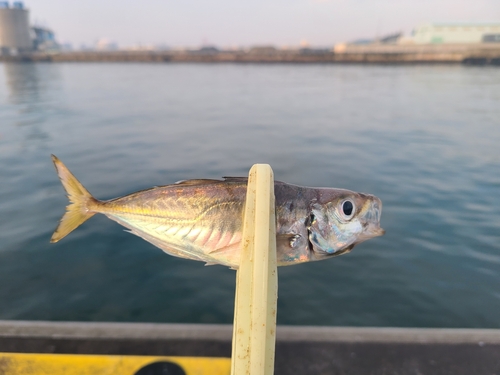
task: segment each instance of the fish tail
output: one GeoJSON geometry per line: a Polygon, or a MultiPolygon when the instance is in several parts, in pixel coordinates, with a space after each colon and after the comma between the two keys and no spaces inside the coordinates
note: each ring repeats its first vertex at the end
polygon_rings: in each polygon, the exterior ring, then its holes
{"type": "Polygon", "coordinates": [[[96,213],[89,210],[89,206],[94,206],[99,203],[83,186],[69,170],[56,156],[52,155],[52,159],[61,182],[67,194],[70,204],[66,207],[66,211],[61,219],[59,224],[52,236],[50,242],[53,243],[57,242],[66,236],[96,213]]]}

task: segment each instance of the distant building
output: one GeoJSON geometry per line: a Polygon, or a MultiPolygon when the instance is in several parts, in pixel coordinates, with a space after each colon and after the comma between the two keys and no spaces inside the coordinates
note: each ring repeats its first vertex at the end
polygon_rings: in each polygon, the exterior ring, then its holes
{"type": "Polygon", "coordinates": [[[413,31],[412,38],[415,44],[420,44],[458,43],[471,43],[494,42],[500,42],[500,22],[494,22],[490,23],[430,23],[422,24],[413,31]]]}
{"type": "Polygon", "coordinates": [[[390,34],[380,37],[372,39],[365,38],[359,39],[357,39],[353,41],[348,43],[348,44],[353,45],[360,45],[381,44],[397,44],[402,37],[402,32],[397,32],[390,34]]]}
{"type": "Polygon", "coordinates": [[[32,50],[33,46],[32,40],[30,36],[29,19],[29,13],[27,9],[25,9],[22,2],[14,2],[11,8],[8,1],[0,1],[0,54],[16,54],[26,52],[32,50]]]}
{"type": "Polygon", "coordinates": [[[95,47],[95,49],[99,51],[113,51],[118,50],[118,43],[114,42],[107,38],[101,38],[96,42],[95,47]]]}
{"type": "Polygon", "coordinates": [[[195,51],[194,52],[199,54],[210,55],[216,54],[220,52],[218,48],[214,46],[206,45],[195,51]]]}
{"type": "Polygon", "coordinates": [[[54,32],[46,27],[38,26],[34,26],[31,28],[33,40],[33,45],[34,49],[41,51],[56,51],[60,49],[59,45],[56,41],[54,32]]]}
{"type": "Polygon", "coordinates": [[[257,46],[251,47],[249,51],[248,52],[249,54],[262,55],[273,55],[277,53],[278,53],[278,51],[276,47],[269,45],[264,45],[262,46],[257,46]]]}
{"type": "Polygon", "coordinates": [[[16,1],[10,6],[8,1],[0,1],[0,54],[7,55],[14,55],[29,52],[36,50],[45,51],[52,51],[60,49],[60,45],[56,42],[54,32],[46,27],[40,26],[29,27],[29,12],[21,1],[16,1]]]}
{"type": "Polygon", "coordinates": [[[401,38],[402,38],[403,34],[402,32],[397,32],[382,37],[376,40],[380,43],[385,44],[397,44],[401,38]]]}

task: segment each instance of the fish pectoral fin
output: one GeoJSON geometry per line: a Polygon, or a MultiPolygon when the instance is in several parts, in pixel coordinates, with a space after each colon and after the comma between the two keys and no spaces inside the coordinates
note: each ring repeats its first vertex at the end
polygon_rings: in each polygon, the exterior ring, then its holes
{"type": "Polygon", "coordinates": [[[297,245],[303,238],[300,234],[292,233],[284,233],[282,234],[277,234],[276,239],[276,244],[277,248],[282,247],[286,247],[293,248],[297,246],[297,245]]]}

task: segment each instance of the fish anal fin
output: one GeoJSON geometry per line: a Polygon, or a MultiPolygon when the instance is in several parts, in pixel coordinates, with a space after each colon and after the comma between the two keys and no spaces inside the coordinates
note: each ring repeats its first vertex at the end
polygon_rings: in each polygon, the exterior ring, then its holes
{"type": "Polygon", "coordinates": [[[171,243],[167,243],[155,237],[149,233],[134,226],[129,223],[121,218],[117,216],[109,214],[104,214],[109,218],[114,221],[120,224],[126,228],[124,231],[135,235],[141,238],[159,248],[166,253],[172,256],[193,260],[204,261],[204,259],[196,254],[192,251],[188,251],[186,247],[181,244],[171,243]]]}
{"type": "Polygon", "coordinates": [[[226,246],[209,251],[208,254],[213,255],[222,254],[237,250],[238,248],[239,250],[240,242],[238,242],[226,246]]]}
{"type": "MultiPolygon", "coordinates": [[[[240,256],[241,252],[240,251],[241,241],[219,248],[212,250],[206,254],[211,257],[217,264],[227,265],[231,267],[234,267],[238,265],[240,260],[240,256]]],[[[212,261],[207,262],[211,263],[212,261]]]]}

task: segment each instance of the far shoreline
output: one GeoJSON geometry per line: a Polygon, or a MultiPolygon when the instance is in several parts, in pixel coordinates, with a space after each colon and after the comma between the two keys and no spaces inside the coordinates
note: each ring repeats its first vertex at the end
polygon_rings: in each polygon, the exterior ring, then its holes
{"type": "Polygon", "coordinates": [[[0,62],[151,62],[164,63],[168,62],[211,63],[283,63],[314,64],[323,63],[332,64],[336,63],[377,64],[458,64],[481,65],[500,65],[500,43],[479,43],[475,44],[434,44],[424,45],[410,44],[406,45],[390,44],[346,45],[331,50],[306,48],[290,50],[283,50],[271,48],[227,51],[209,50],[126,50],[104,51],[62,51],[38,52],[0,56],[0,62]]]}

